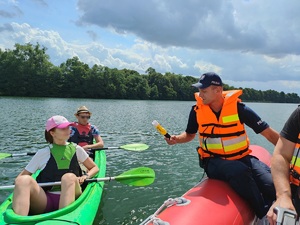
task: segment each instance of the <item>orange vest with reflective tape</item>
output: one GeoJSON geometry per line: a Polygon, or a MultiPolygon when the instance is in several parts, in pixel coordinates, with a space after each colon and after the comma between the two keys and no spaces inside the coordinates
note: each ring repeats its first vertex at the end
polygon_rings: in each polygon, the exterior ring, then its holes
{"type": "Polygon", "coordinates": [[[199,93],[195,93],[195,97],[197,102],[195,108],[198,125],[200,147],[198,152],[202,158],[211,157],[219,157],[230,160],[234,160],[239,159],[251,153],[249,149],[249,140],[244,126],[239,119],[237,107],[237,102],[241,101],[238,97],[242,94],[242,90],[233,90],[229,91],[223,91],[224,103],[218,120],[214,113],[208,105],[204,105],[202,99],[199,95],[199,93]]]}
{"type": "Polygon", "coordinates": [[[294,151],[292,159],[290,163],[290,182],[298,186],[300,185],[300,180],[299,182],[300,176],[300,132],[298,135],[298,139],[294,149],[294,151]],[[294,177],[293,175],[294,172],[294,177]]]}

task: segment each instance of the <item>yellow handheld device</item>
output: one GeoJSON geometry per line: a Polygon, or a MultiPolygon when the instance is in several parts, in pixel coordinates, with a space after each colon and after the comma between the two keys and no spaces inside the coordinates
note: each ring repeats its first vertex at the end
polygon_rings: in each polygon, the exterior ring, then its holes
{"type": "Polygon", "coordinates": [[[152,123],[152,125],[156,128],[159,133],[165,136],[165,137],[170,139],[171,136],[168,134],[167,130],[160,125],[155,119],[152,123]]]}

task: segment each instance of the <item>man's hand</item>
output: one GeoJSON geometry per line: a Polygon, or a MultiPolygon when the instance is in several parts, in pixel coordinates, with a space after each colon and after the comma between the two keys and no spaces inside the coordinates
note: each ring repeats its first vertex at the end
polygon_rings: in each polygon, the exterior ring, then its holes
{"type": "Polygon", "coordinates": [[[274,208],[279,206],[280,207],[291,210],[296,211],[293,205],[291,198],[288,196],[281,196],[283,197],[279,197],[270,208],[267,214],[268,222],[269,220],[270,225],[276,225],[276,222],[277,216],[274,212],[274,208]]]}
{"type": "Polygon", "coordinates": [[[171,135],[171,137],[169,138],[164,137],[166,138],[164,138],[169,145],[172,145],[177,144],[177,140],[176,135],[171,135]]]}

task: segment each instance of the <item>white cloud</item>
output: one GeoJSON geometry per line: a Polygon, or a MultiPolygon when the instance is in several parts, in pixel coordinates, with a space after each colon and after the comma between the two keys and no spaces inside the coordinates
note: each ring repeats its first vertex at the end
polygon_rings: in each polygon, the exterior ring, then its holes
{"type": "Polygon", "coordinates": [[[222,72],[222,68],[216,65],[209,63],[211,62],[200,61],[196,61],[194,65],[194,68],[199,69],[199,73],[205,73],[207,71],[213,71],[218,74],[221,74],[222,72]]]}
{"type": "Polygon", "coordinates": [[[177,66],[180,68],[187,68],[187,65],[181,61],[178,57],[167,54],[167,50],[147,42],[138,41],[130,49],[108,48],[97,42],[92,42],[88,44],[68,43],[62,38],[58,32],[51,30],[43,30],[31,27],[30,25],[25,23],[21,24],[16,23],[12,23],[6,27],[11,27],[11,29],[7,29],[1,32],[0,41],[4,45],[0,45],[2,49],[8,48],[12,49],[15,43],[29,43],[36,44],[37,42],[49,49],[46,51],[50,56],[52,62],[56,65],[58,65],[63,62],[72,57],[77,56],[84,62],[91,66],[94,64],[101,64],[110,67],[134,69],[142,73],[151,66],[158,69],[160,71],[172,71],[173,66],[177,66]],[[153,54],[149,54],[150,48],[153,54]]]}

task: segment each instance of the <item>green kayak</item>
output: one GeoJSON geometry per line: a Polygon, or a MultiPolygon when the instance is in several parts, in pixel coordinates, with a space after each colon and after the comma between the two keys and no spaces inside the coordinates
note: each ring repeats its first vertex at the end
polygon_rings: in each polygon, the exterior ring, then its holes
{"type": "MultiPolygon", "coordinates": [[[[5,224],[48,224],[58,225],[61,224],[80,224],[84,225],[93,224],[94,219],[98,210],[103,190],[104,182],[90,182],[87,186],[81,196],[74,202],[68,206],[62,209],[48,213],[30,216],[22,216],[15,214],[11,207],[12,197],[12,193],[0,206],[0,210],[1,214],[0,221],[0,225],[5,224]]],[[[105,151],[96,151],[95,156],[95,162],[98,166],[100,170],[96,177],[99,178],[105,177],[106,167],[106,158],[105,151]]]]}

